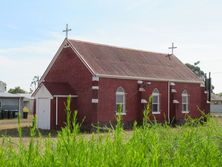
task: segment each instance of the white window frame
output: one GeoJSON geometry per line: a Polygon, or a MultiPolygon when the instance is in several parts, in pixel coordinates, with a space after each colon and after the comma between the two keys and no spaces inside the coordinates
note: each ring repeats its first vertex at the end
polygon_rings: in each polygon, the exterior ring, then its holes
{"type": "Polygon", "coordinates": [[[156,88],[155,88],[152,93],[152,99],[153,99],[154,96],[157,96],[157,103],[154,103],[153,100],[152,101],[152,114],[160,114],[160,94],[158,89],[156,88]],[[153,111],[153,105],[157,105],[157,111],[153,111]]]}
{"type": "Polygon", "coordinates": [[[187,91],[185,90],[184,90],[181,95],[182,99],[181,101],[182,101],[181,105],[182,103],[182,113],[189,113],[189,96],[187,91]],[[184,110],[183,104],[184,105],[186,105],[186,107],[184,107],[188,110],[184,110]],[[187,99],[186,100],[184,103],[183,98],[187,99]]]}
{"type": "Polygon", "coordinates": [[[116,114],[126,115],[126,94],[124,89],[122,88],[124,87],[118,87],[116,90],[115,96],[116,94],[116,99],[115,110],[116,114]],[[118,113],[118,110],[117,105],[122,105],[122,113],[118,113]],[[122,101],[124,102],[118,102],[117,100],[117,96],[122,96],[122,101]]]}

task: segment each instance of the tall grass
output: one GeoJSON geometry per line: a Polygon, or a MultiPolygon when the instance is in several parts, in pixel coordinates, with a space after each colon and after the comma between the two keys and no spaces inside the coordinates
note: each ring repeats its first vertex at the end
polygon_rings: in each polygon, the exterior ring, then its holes
{"type": "MultiPolygon", "coordinates": [[[[21,139],[18,145],[7,139],[1,144],[0,151],[0,167],[9,166],[50,166],[54,167],[67,166],[81,166],[85,167],[112,166],[156,166],[176,166],[221,166],[222,162],[222,129],[221,124],[217,123],[214,118],[208,117],[208,121],[201,124],[196,121],[195,124],[191,123],[188,123],[183,126],[179,126],[174,129],[166,124],[162,125],[155,123],[148,127],[147,118],[149,117],[144,118],[144,126],[138,127],[134,126],[133,130],[129,132],[124,131],[122,127],[122,119],[121,114],[117,114],[117,124],[115,129],[110,129],[110,132],[106,133],[94,133],[86,136],[78,133],[80,125],[77,122],[77,112],[72,115],[70,111],[70,98],[68,98],[66,107],[67,115],[67,126],[61,130],[56,140],[50,137],[46,138],[40,137],[34,137],[38,134],[35,123],[31,131],[31,138],[28,144],[22,143],[22,130],[19,128],[21,139]]],[[[150,112],[148,108],[144,113],[144,117],[150,112]]]]}

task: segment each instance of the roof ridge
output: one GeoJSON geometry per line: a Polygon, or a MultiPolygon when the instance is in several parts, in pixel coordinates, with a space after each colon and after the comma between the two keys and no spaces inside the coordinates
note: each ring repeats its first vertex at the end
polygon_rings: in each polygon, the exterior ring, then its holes
{"type": "Polygon", "coordinates": [[[142,49],[132,48],[120,46],[110,44],[98,43],[90,41],[86,41],[77,39],[68,39],[68,41],[72,41],[85,43],[99,46],[103,46],[115,48],[128,50],[137,51],[143,52],[156,54],[160,54],[165,56],[169,54],[167,53],[158,52],[145,50],[142,49]]]}

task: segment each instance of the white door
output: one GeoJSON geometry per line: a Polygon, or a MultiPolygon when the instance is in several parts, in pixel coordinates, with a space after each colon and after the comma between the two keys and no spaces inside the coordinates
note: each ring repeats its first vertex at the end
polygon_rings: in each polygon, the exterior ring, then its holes
{"type": "Polygon", "coordinates": [[[37,119],[37,127],[41,129],[50,129],[50,99],[48,98],[38,98],[37,101],[36,109],[37,119]]]}

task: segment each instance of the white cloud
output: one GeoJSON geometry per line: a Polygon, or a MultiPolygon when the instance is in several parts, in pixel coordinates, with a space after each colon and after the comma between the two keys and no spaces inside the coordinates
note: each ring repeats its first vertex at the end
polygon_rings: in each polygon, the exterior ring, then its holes
{"type": "Polygon", "coordinates": [[[47,67],[60,45],[63,39],[62,36],[59,35],[55,33],[51,33],[49,40],[45,40],[36,42],[28,42],[24,44],[25,45],[19,47],[5,48],[0,48],[0,80],[1,80],[7,83],[7,87],[9,88],[17,86],[20,86],[28,91],[32,80],[35,75],[42,75],[44,71],[47,67]]]}

